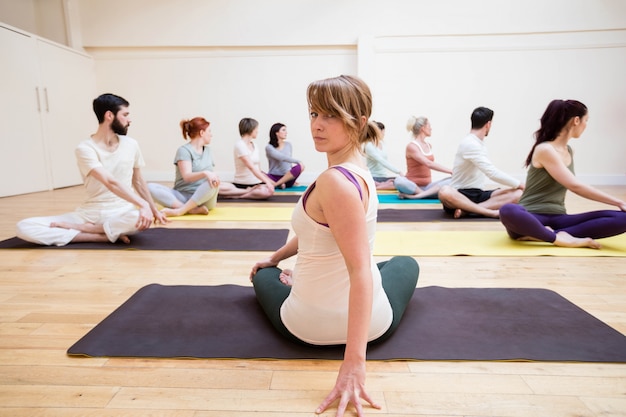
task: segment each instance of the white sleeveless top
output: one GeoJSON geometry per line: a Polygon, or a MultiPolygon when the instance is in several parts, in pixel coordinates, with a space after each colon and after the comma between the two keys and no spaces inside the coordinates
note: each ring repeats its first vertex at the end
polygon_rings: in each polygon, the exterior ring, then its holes
{"type": "MultiPolygon", "coordinates": [[[[311,219],[305,211],[301,197],[292,215],[292,226],[298,238],[298,254],[293,273],[294,282],[290,294],[281,307],[281,318],[287,329],[301,340],[311,344],[321,345],[344,344],[347,339],[348,313],[348,301],[350,284],[348,271],[345,262],[329,228],[311,219]]],[[[373,340],[383,335],[392,323],[393,313],[387,297],[382,287],[380,271],[370,254],[373,283],[373,304],[368,340],[373,340]]],[[[343,168],[364,179],[369,189],[369,200],[366,215],[367,230],[371,254],[373,250],[376,226],[378,199],[374,182],[369,172],[353,164],[343,164],[343,168]]]]}

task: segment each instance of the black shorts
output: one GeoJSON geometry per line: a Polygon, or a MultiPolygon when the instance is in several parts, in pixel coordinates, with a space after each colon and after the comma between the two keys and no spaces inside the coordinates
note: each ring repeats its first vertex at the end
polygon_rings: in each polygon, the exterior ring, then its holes
{"type": "Polygon", "coordinates": [[[237,188],[241,189],[245,189],[256,186],[257,185],[263,184],[264,183],[250,184],[245,184],[233,183],[233,185],[237,188]]]}
{"type": "MultiPolygon", "coordinates": [[[[466,197],[471,201],[477,204],[485,201],[490,199],[492,194],[496,190],[484,190],[476,188],[470,188],[468,189],[458,189],[457,191],[462,194],[466,197]]],[[[454,208],[450,208],[444,205],[444,211],[449,214],[453,214],[456,209],[454,208]]]]}

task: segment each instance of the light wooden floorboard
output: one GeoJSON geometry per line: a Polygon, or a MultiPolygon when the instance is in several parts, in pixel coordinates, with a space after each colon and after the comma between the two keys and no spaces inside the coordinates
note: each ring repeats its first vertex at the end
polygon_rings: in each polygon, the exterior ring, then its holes
{"type": "MultiPolygon", "coordinates": [[[[234,284],[250,285],[247,275],[254,262],[268,255],[264,252],[94,251],[66,250],[0,250],[0,417],[114,417],[210,417],[309,416],[333,385],[339,361],[220,360],[69,358],[66,349],[143,286],[152,283],[202,285],[234,284]]],[[[367,410],[367,415],[394,417],[626,417],[626,364],[608,364],[527,362],[373,362],[368,362],[368,387],[371,395],[383,406],[382,410],[367,410]]],[[[435,285],[447,287],[510,287],[552,289],[618,330],[626,334],[626,258],[571,257],[466,257],[417,257],[421,270],[418,287],[435,285]]],[[[0,198],[0,240],[15,236],[15,222],[25,217],[71,211],[83,197],[81,186],[12,197],[0,198]]],[[[435,223],[379,224],[379,230],[499,230],[505,232],[499,222],[441,222],[435,223]]],[[[174,222],[168,227],[289,227],[288,223],[218,222],[174,222]]],[[[606,207],[571,195],[567,198],[570,212],[606,207]]],[[[605,190],[626,199],[626,187],[600,187],[605,190]]],[[[323,415],[334,416],[334,408],[323,415]]],[[[411,208],[404,203],[396,208],[411,208]]]]}

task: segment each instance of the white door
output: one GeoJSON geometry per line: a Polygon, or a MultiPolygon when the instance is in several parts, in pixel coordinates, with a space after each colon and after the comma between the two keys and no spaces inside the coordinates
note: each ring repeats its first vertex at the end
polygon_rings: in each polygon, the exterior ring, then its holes
{"type": "Polygon", "coordinates": [[[82,180],[76,162],[74,151],[78,143],[96,131],[98,123],[92,108],[92,102],[96,95],[95,66],[92,58],[69,49],[39,39],[37,43],[39,52],[42,80],[43,101],[42,105],[44,133],[53,189],[81,184],[82,180]]]}
{"type": "Polygon", "coordinates": [[[49,189],[47,162],[42,132],[40,111],[42,107],[41,98],[41,90],[39,86],[39,68],[35,40],[30,36],[0,26],[0,55],[3,59],[0,68],[0,196],[6,196],[41,191],[49,189]]]}

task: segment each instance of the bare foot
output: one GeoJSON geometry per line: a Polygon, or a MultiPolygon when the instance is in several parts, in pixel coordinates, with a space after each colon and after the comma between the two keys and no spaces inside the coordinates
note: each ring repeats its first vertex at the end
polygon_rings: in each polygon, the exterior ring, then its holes
{"type": "Polygon", "coordinates": [[[284,284],[288,286],[292,286],[293,284],[293,279],[292,275],[293,271],[289,269],[285,269],[280,273],[279,277],[280,281],[284,284]]]}
{"type": "Polygon", "coordinates": [[[204,215],[208,215],[209,213],[209,209],[205,206],[197,206],[188,211],[189,214],[195,214],[204,215]]]}
{"type": "Polygon", "coordinates": [[[484,214],[485,217],[495,218],[499,218],[499,210],[492,210],[488,209],[484,214]]]}
{"type": "Polygon", "coordinates": [[[457,219],[461,218],[467,215],[464,211],[460,209],[456,209],[454,212],[454,218],[457,219]]]}
{"type": "Polygon", "coordinates": [[[122,243],[129,244],[130,242],[130,238],[126,235],[120,235],[118,238],[118,240],[122,241],[122,243]]]}
{"type": "Polygon", "coordinates": [[[180,215],[180,211],[178,209],[168,208],[164,208],[160,211],[167,217],[176,217],[180,215]]]}
{"type": "Polygon", "coordinates": [[[556,239],[553,243],[557,246],[566,247],[585,247],[595,249],[600,249],[601,245],[597,242],[591,238],[581,238],[575,237],[564,231],[561,231],[556,233],[556,239]]]}
{"type": "Polygon", "coordinates": [[[186,212],[183,211],[182,208],[164,208],[160,211],[167,217],[175,217],[182,216],[186,214],[193,214],[208,215],[210,210],[205,206],[197,206],[186,212]]]}

